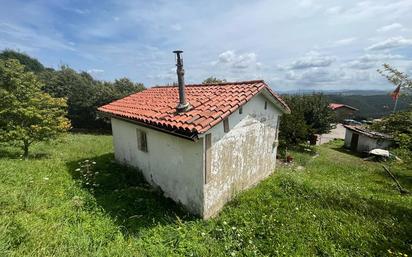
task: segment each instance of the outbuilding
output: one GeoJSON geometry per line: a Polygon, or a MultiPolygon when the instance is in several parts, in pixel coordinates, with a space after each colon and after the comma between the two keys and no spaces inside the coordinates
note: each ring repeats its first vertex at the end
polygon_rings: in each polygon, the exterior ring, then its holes
{"type": "Polygon", "coordinates": [[[346,128],[345,139],[345,147],[357,152],[368,152],[374,149],[386,149],[391,146],[393,142],[393,138],[390,136],[382,133],[371,131],[365,128],[359,126],[345,125],[343,126],[346,128]]]}
{"type": "Polygon", "coordinates": [[[330,110],[331,108],[335,114],[337,121],[341,122],[346,119],[352,119],[355,117],[355,113],[359,110],[356,108],[345,104],[337,103],[330,103],[329,106],[330,110]]]}
{"type": "Polygon", "coordinates": [[[98,109],[101,114],[111,118],[115,158],[121,163],[139,168],[148,182],[154,186],[161,188],[165,195],[180,203],[193,213],[205,218],[215,215],[238,192],[254,185],[271,174],[275,170],[280,115],[291,112],[285,102],[262,80],[208,84],[185,85],[181,51],[175,51],[177,59],[178,86],[156,86],[103,106],[98,109]]]}

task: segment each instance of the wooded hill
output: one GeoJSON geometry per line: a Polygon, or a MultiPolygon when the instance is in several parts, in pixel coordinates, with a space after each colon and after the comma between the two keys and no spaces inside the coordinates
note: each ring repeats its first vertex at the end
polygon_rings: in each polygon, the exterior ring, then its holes
{"type": "MultiPolygon", "coordinates": [[[[387,115],[393,112],[394,102],[389,94],[383,95],[347,95],[337,94],[327,95],[331,102],[336,103],[340,103],[352,106],[358,109],[357,116],[356,118],[358,119],[379,118],[387,115]]],[[[412,101],[412,95],[401,95],[398,101],[396,110],[403,110],[407,109],[411,107],[412,101]]]]}

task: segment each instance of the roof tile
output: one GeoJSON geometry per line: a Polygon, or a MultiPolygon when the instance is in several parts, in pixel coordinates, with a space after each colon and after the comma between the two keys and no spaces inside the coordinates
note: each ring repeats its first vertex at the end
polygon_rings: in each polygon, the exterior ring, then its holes
{"type": "Polygon", "coordinates": [[[199,85],[186,85],[186,96],[192,107],[190,110],[184,113],[176,113],[175,108],[178,102],[178,89],[176,86],[154,87],[145,90],[131,95],[98,108],[99,111],[105,113],[145,123],[162,128],[184,133],[191,132],[195,134],[203,133],[218,123],[248,101],[255,95],[265,88],[269,91],[272,96],[277,100],[286,112],[290,111],[285,102],[262,81],[227,82],[217,84],[199,85]]]}

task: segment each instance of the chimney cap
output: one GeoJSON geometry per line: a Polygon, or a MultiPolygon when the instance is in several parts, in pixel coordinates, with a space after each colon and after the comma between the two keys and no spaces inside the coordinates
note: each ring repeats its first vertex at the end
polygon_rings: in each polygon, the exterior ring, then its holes
{"type": "Polygon", "coordinates": [[[175,54],[179,53],[183,53],[183,51],[181,50],[174,50],[173,53],[177,53],[175,54]]]}

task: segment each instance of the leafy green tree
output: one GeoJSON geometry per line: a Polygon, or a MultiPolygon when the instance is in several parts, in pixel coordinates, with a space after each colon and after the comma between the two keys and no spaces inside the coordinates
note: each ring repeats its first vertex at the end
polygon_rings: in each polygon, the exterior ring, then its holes
{"type": "Polygon", "coordinates": [[[95,90],[94,82],[93,78],[77,72],[74,70],[66,66],[62,66],[61,69],[48,74],[49,76],[48,81],[44,81],[45,83],[43,90],[54,97],[63,97],[67,98],[68,108],[68,117],[72,122],[73,127],[78,128],[91,128],[96,117],[95,112],[94,100],[95,90]]]}
{"type": "Polygon", "coordinates": [[[109,124],[101,120],[96,113],[97,108],[102,105],[139,91],[144,90],[144,85],[140,83],[135,83],[127,78],[121,78],[111,82],[95,80],[88,72],[78,72],[65,65],[61,66],[57,71],[51,68],[45,68],[39,61],[25,54],[10,50],[4,50],[0,55],[0,59],[6,60],[12,58],[18,59],[21,63],[26,64],[25,70],[34,72],[42,83],[42,90],[54,97],[59,98],[63,97],[67,99],[68,109],[67,117],[71,120],[71,124],[74,128],[87,129],[105,129],[109,128],[109,124]]]}
{"type": "Polygon", "coordinates": [[[24,158],[28,158],[30,145],[34,142],[51,140],[67,130],[70,126],[69,120],[65,118],[66,110],[66,100],[61,98],[54,98],[41,90],[42,84],[32,72],[25,71],[24,66],[20,64],[18,60],[11,59],[0,60],[0,100],[0,137],[0,141],[10,144],[20,146],[24,152],[24,158]]]}
{"type": "Polygon", "coordinates": [[[291,146],[300,144],[310,139],[316,134],[322,134],[327,133],[332,129],[332,125],[335,121],[335,117],[333,112],[329,107],[328,99],[322,94],[314,94],[310,95],[289,95],[283,97],[291,109],[291,114],[286,114],[281,117],[279,139],[281,147],[289,145],[291,146]]]}
{"type": "Polygon", "coordinates": [[[145,89],[144,85],[141,83],[135,83],[130,80],[129,79],[124,77],[125,78],[116,79],[113,85],[115,92],[117,93],[116,98],[121,98],[130,94],[141,91],[145,89]]]}
{"type": "Polygon", "coordinates": [[[60,70],[54,71],[46,70],[39,75],[43,80],[45,84],[43,90],[55,97],[66,97],[68,100],[68,116],[71,121],[74,128],[91,129],[108,129],[108,124],[101,121],[97,116],[96,111],[98,107],[133,93],[143,90],[144,86],[140,83],[135,83],[126,78],[117,79],[115,82],[104,82],[96,80],[86,72],[77,72],[67,66],[62,66],[60,70]]]}
{"type": "Polygon", "coordinates": [[[383,118],[381,121],[377,122],[372,125],[372,129],[381,132],[389,134],[393,136],[397,144],[402,148],[412,150],[412,110],[404,111],[395,113],[383,118]]]}
{"type": "Polygon", "coordinates": [[[321,94],[313,94],[311,95],[304,95],[297,98],[297,104],[300,105],[299,109],[303,111],[303,115],[306,123],[310,128],[310,133],[315,134],[321,134],[328,133],[332,129],[332,125],[335,121],[335,115],[329,107],[329,103],[328,99],[325,95],[321,94]]]}
{"type": "Polygon", "coordinates": [[[31,57],[24,53],[19,52],[12,50],[6,49],[0,53],[0,59],[4,60],[11,59],[17,59],[21,64],[25,66],[25,71],[31,71],[35,73],[43,72],[42,71],[46,68],[36,59],[31,57]]]}
{"type": "Polygon", "coordinates": [[[285,114],[281,116],[280,128],[279,135],[279,147],[284,148],[290,146],[296,146],[305,142],[308,140],[310,128],[305,122],[302,112],[297,111],[293,111],[289,114],[285,114]]]}
{"type": "Polygon", "coordinates": [[[412,89],[412,81],[408,76],[406,73],[401,72],[388,64],[383,64],[383,69],[376,70],[390,82],[396,86],[400,86],[400,88],[408,89],[412,89]]]}
{"type": "Polygon", "coordinates": [[[226,82],[226,80],[224,79],[219,79],[215,77],[212,76],[207,78],[201,83],[204,84],[213,84],[226,82]]]}

